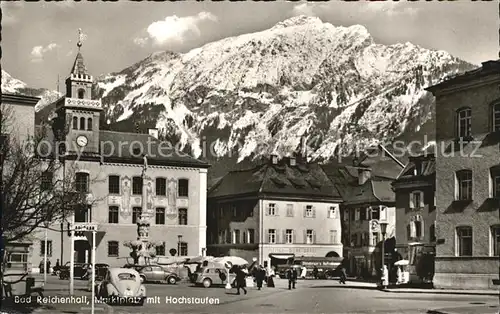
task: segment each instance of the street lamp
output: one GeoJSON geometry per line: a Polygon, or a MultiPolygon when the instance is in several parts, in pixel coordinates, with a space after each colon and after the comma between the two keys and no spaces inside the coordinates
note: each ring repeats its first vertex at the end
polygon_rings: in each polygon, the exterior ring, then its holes
{"type": "Polygon", "coordinates": [[[178,235],[178,245],[177,256],[180,256],[180,248],[182,239],[182,235],[178,235]]]}
{"type": "Polygon", "coordinates": [[[383,288],[384,284],[384,276],[385,256],[385,237],[388,223],[382,222],[384,223],[380,223],[380,228],[382,236],[381,255],[381,285],[383,288]]]}

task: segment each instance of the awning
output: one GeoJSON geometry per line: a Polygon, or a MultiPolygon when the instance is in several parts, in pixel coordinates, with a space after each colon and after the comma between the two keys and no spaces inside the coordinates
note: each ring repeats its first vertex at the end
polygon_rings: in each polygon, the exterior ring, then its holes
{"type": "Polygon", "coordinates": [[[296,256],[293,254],[269,254],[269,257],[277,259],[287,260],[288,259],[293,258],[296,256]]]}

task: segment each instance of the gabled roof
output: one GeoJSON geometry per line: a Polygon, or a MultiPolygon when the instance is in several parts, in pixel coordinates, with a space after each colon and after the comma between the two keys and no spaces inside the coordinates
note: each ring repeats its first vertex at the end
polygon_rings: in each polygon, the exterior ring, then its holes
{"type": "Polygon", "coordinates": [[[161,142],[148,134],[136,133],[117,132],[104,130],[99,130],[101,149],[100,153],[104,156],[104,161],[130,163],[143,163],[143,154],[146,154],[148,163],[153,164],[192,167],[208,168],[209,164],[188,155],[188,154],[177,151],[174,147],[166,145],[161,145],[161,142]],[[133,150],[140,147],[143,147],[144,152],[133,150]]]}
{"type": "Polygon", "coordinates": [[[81,53],[82,52],[78,52],[76,57],[72,68],[70,73],[73,74],[77,75],[79,74],[84,75],[88,75],[87,70],[85,66],[83,57],[81,53]]]}
{"type": "Polygon", "coordinates": [[[458,84],[465,83],[484,77],[492,75],[500,75],[500,59],[498,60],[493,60],[482,62],[482,67],[457,75],[456,75],[437,84],[426,88],[426,90],[433,93],[435,92],[458,84]]]}
{"type": "Polygon", "coordinates": [[[373,203],[390,203],[395,202],[395,196],[392,190],[391,185],[392,179],[388,178],[378,177],[373,177],[368,179],[364,184],[360,185],[356,183],[350,185],[347,191],[348,191],[344,199],[344,205],[351,205],[373,203]]]}
{"type": "Polygon", "coordinates": [[[435,179],[435,173],[436,169],[435,158],[434,154],[422,155],[421,156],[411,157],[408,163],[405,167],[401,172],[397,179],[393,183],[393,185],[399,183],[411,181],[418,181],[427,180],[431,181],[435,179]]]}
{"type": "Polygon", "coordinates": [[[316,197],[336,199],[341,199],[340,194],[321,167],[317,164],[298,164],[294,166],[281,162],[275,165],[269,162],[265,162],[253,167],[241,170],[231,171],[227,174],[214,186],[209,191],[208,198],[225,197],[253,194],[269,194],[281,196],[316,197]]]}

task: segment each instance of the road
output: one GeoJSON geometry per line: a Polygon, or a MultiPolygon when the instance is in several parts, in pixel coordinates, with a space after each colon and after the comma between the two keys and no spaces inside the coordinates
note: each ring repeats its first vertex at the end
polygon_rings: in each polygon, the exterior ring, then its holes
{"type": "MultiPolygon", "coordinates": [[[[193,287],[184,282],[174,285],[146,284],[149,301],[143,306],[109,306],[96,305],[96,314],[103,313],[121,314],[138,313],[160,314],[169,313],[382,313],[426,313],[430,310],[441,310],[445,313],[496,313],[498,304],[498,297],[492,296],[393,293],[376,290],[369,286],[352,283],[345,285],[339,285],[336,281],[318,280],[299,281],[296,290],[288,290],[285,280],[276,280],[276,288],[265,288],[259,292],[256,288],[248,288],[248,294],[235,295],[235,289],[228,291],[222,288],[203,288],[193,287]],[[205,302],[205,304],[194,304],[198,302],[205,302]]],[[[67,304],[35,311],[39,313],[74,312],[90,313],[90,306],[81,304],[67,304]]],[[[47,295],[62,295],[67,294],[67,281],[59,281],[55,280],[47,284],[47,295]]],[[[83,291],[86,283],[77,281],[75,291],[77,295],[90,295],[90,293],[83,291]]]]}

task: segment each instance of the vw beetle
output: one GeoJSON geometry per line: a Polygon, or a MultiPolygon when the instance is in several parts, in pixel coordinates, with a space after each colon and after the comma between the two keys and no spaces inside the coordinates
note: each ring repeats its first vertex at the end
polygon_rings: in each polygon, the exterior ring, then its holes
{"type": "Polygon", "coordinates": [[[97,296],[100,300],[102,302],[110,304],[130,304],[143,305],[146,298],[146,289],[139,274],[136,270],[128,268],[109,268],[102,282],[99,283],[96,290],[97,296]]]}

